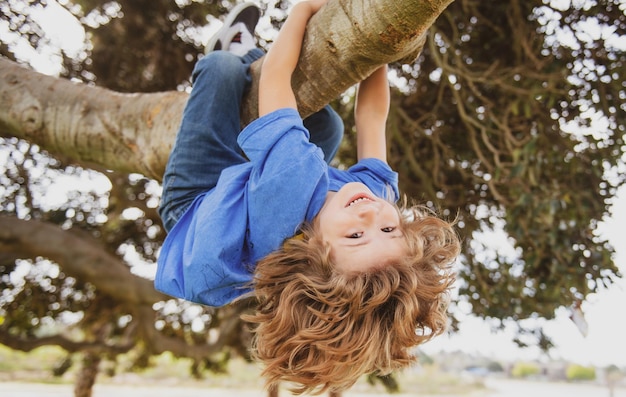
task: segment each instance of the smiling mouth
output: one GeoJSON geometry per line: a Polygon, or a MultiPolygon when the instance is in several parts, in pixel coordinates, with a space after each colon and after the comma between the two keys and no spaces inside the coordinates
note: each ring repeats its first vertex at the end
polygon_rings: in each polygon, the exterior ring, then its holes
{"type": "Polygon", "coordinates": [[[358,194],[350,199],[346,205],[345,207],[350,207],[356,204],[367,201],[373,201],[370,197],[364,194],[358,194]]]}

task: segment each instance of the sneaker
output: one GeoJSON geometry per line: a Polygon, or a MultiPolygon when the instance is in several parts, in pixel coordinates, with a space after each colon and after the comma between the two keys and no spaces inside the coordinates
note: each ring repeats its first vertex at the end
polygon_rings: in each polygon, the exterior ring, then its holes
{"type": "MultiPolygon", "coordinates": [[[[247,33],[250,37],[254,37],[254,31],[260,17],[260,10],[254,3],[243,3],[236,6],[230,11],[225,19],[222,27],[208,42],[205,48],[205,53],[218,50],[228,50],[230,46],[231,42],[236,42],[237,38],[241,44],[241,37],[247,33]],[[248,32],[241,32],[245,29],[248,32]]],[[[252,41],[252,47],[254,47],[254,41],[252,41]]]]}
{"type": "MultiPolygon", "coordinates": [[[[256,48],[256,42],[254,36],[250,32],[247,27],[243,22],[235,23],[229,31],[235,32],[227,48],[223,48],[228,51],[238,56],[242,57],[248,52],[254,48],[256,48]]],[[[231,35],[228,33],[227,37],[231,35]]]]}

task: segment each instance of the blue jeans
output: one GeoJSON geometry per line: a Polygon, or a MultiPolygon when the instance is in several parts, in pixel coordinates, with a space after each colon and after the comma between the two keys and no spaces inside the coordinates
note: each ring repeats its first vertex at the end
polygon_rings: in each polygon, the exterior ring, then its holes
{"type": "MultiPolygon", "coordinates": [[[[249,88],[251,81],[249,65],[265,54],[259,49],[253,49],[241,58],[226,51],[214,51],[199,60],[194,69],[192,76],[193,88],[183,113],[181,124],[163,176],[163,190],[159,212],[166,230],[170,230],[197,196],[215,187],[222,170],[228,167],[247,161],[236,141],[240,131],[240,107],[243,96],[249,88]]],[[[311,142],[319,146],[323,151],[326,162],[330,162],[336,153],[343,136],[343,121],[329,105],[305,119],[304,124],[311,134],[311,142]]]]}

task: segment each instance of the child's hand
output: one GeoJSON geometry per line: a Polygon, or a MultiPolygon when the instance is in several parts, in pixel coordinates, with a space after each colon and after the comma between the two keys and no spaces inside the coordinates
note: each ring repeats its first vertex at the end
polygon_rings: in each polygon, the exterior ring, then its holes
{"type": "Polygon", "coordinates": [[[292,108],[297,109],[297,102],[291,84],[291,77],[296,66],[300,53],[306,26],[311,16],[315,14],[328,0],[307,0],[296,4],[292,9],[277,38],[265,57],[262,68],[259,84],[259,117],[281,108],[292,108]]]}

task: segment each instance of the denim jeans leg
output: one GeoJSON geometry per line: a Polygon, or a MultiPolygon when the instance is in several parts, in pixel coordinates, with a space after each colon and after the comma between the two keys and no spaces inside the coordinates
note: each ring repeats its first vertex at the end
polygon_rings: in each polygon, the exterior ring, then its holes
{"type": "Polygon", "coordinates": [[[310,116],[303,120],[304,125],[310,133],[310,141],[315,144],[323,150],[325,161],[329,164],[334,157],[342,140],[344,132],[344,127],[343,122],[339,115],[334,111],[330,105],[328,105],[310,116]]]}
{"type": "Polygon", "coordinates": [[[214,187],[222,170],[230,166],[246,161],[237,143],[237,137],[240,131],[240,109],[242,97],[251,84],[249,65],[264,54],[260,49],[254,49],[241,58],[226,51],[214,51],[199,60],[194,69],[192,76],[193,87],[185,108],[177,136],[167,164],[163,180],[163,191],[159,211],[165,227],[168,232],[196,197],[214,187]]]}

